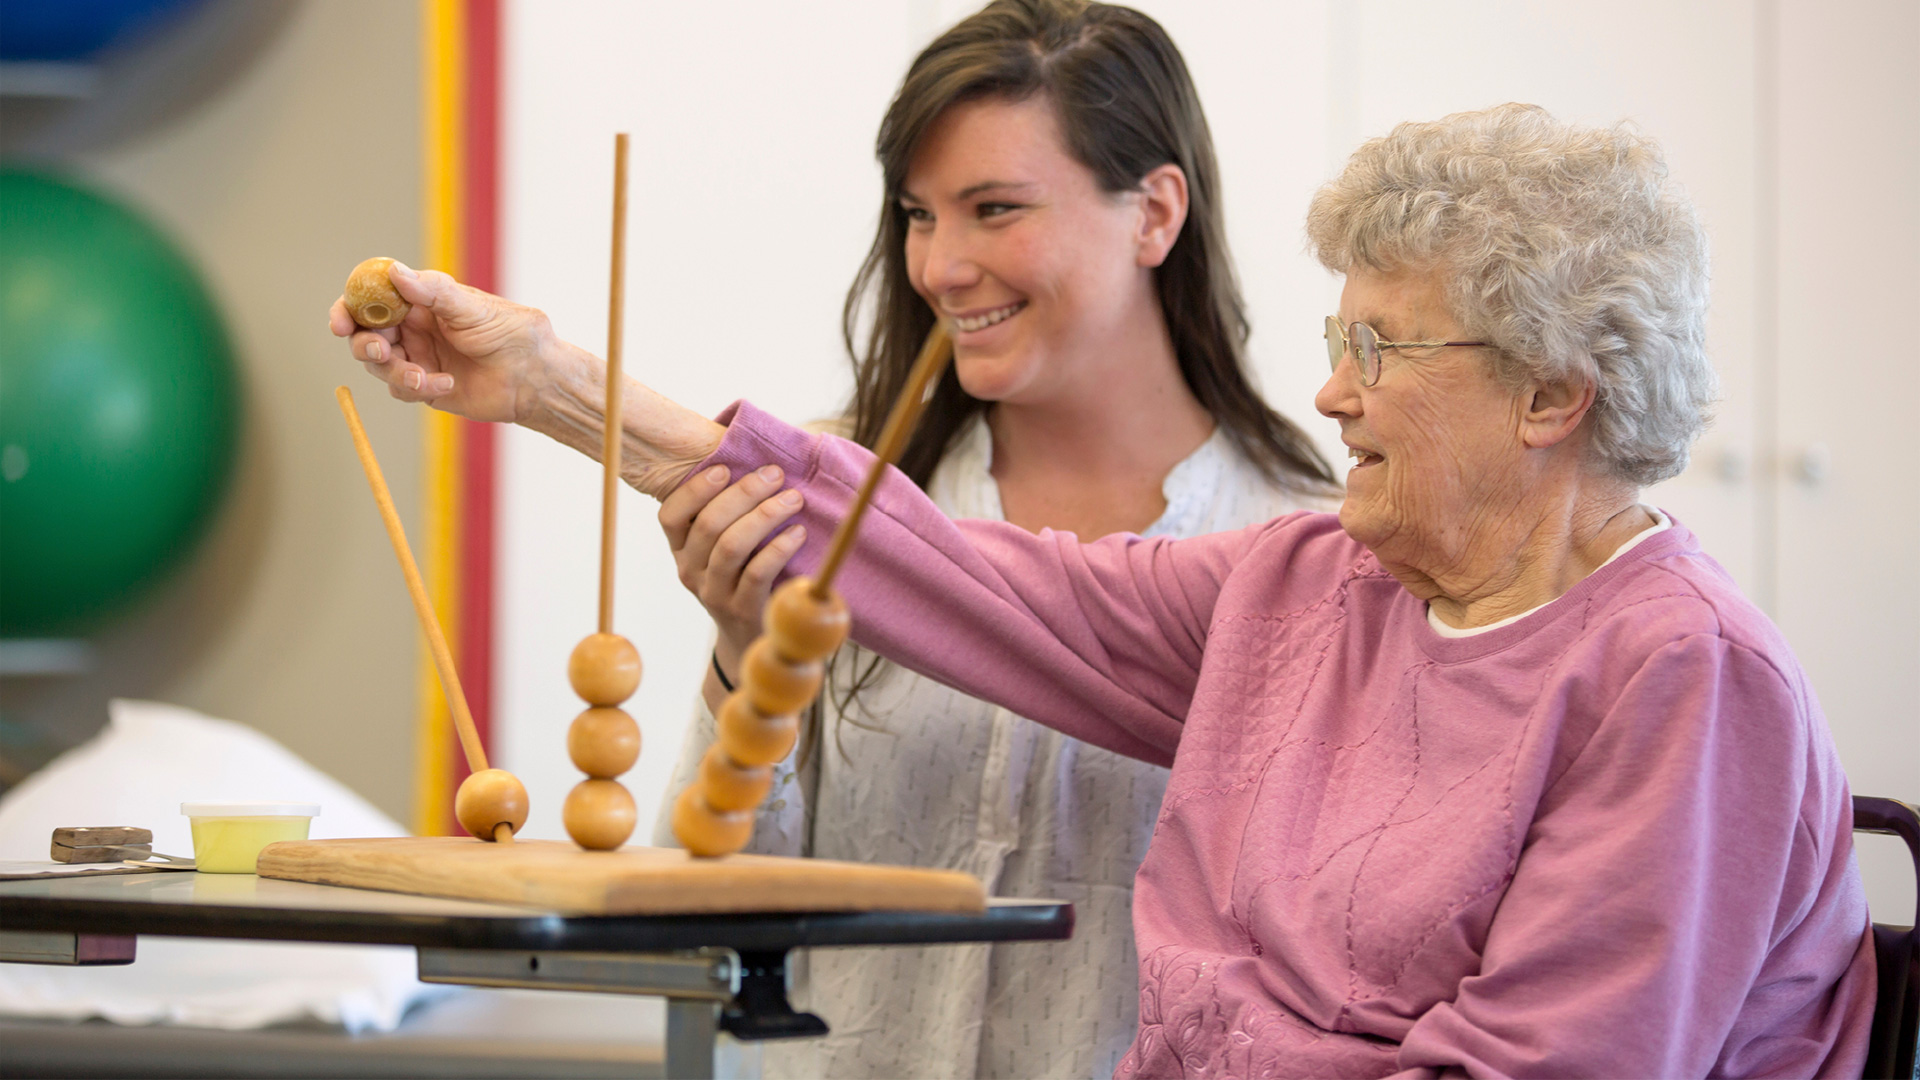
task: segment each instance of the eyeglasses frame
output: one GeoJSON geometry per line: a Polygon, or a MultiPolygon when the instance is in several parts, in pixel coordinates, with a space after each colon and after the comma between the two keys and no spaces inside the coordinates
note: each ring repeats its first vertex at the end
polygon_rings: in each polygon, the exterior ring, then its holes
{"type": "Polygon", "coordinates": [[[1338,356],[1330,355],[1330,368],[1337,371],[1341,358],[1352,356],[1362,386],[1371,387],[1378,383],[1383,365],[1376,363],[1371,378],[1368,377],[1364,360],[1358,353],[1350,332],[1350,327],[1365,327],[1375,340],[1376,349],[1383,352],[1391,348],[1401,349],[1455,347],[1491,347],[1491,343],[1479,341],[1420,341],[1398,342],[1384,340],[1370,325],[1357,320],[1350,325],[1341,323],[1337,316],[1326,316],[1324,337],[1331,345],[1334,331],[1338,329],[1342,350],[1338,356]]]}

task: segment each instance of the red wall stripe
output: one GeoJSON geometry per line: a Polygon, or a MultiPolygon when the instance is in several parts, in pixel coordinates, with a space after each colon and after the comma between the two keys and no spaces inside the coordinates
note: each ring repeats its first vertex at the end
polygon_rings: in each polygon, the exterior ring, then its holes
{"type": "MultiPolygon", "coordinates": [[[[476,726],[490,753],[495,746],[492,736],[496,481],[496,424],[463,423],[460,522],[461,625],[459,662],[476,726]]],[[[465,281],[486,291],[498,291],[499,91],[502,0],[467,0],[465,25],[466,81],[463,247],[465,281]]]]}

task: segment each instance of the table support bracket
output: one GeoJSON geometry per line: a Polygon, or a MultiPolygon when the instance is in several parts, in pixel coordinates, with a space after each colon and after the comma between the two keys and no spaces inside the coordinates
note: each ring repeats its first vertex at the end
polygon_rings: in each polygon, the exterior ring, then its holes
{"type": "Polygon", "coordinates": [[[730,1043],[715,1040],[723,1032],[742,1043],[828,1034],[828,1025],[816,1015],[796,1011],[790,1005],[787,950],[736,952],[726,947],[663,953],[540,952],[422,948],[417,950],[419,978],[426,982],[501,987],[608,992],[660,996],[668,1000],[666,1042],[667,1072],[670,1077],[757,1074],[757,1050],[720,1051],[730,1043]]]}
{"type": "Polygon", "coordinates": [[[829,1032],[828,1025],[817,1015],[795,1011],[789,1002],[788,953],[784,950],[740,953],[740,988],[734,999],[722,1010],[719,1027],[741,1041],[823,1036],[829,1032]]]}

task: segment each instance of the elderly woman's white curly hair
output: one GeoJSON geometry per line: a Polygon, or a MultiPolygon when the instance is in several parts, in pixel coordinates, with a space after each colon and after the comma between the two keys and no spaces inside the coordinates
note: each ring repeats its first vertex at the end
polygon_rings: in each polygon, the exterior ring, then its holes
{"type": "Polygon", "coordinates": [[[1449,307],[1468,332],[1499,347],[1496,370],[1504,379],[1591,379],[1598,388],[1589,417],[1599,466],[1612,475],[1642,486],[1680,474],[1717,394],[1717,379],[1703,348],[1709,265],[1704,232],[1689,202],[1670,183],[1659,146],[1625,125],[1602,130],[1563,124],[1537,106],[1510,104],[1426,123],[1401,123],[1388,136],[1366,142],[1312,201],[1307,226],[1310,245],[1323,265],[1341,274],[1358,265],[1380,271],[1435,266],[1446,275],[1449,307]]]}

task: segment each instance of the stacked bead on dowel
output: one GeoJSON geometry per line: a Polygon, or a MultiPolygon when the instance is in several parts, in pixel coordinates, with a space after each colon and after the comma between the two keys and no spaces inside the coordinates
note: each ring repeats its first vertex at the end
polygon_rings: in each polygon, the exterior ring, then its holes
{"type": "Polygon", "coordinates": [[[699,856],[718,856],[740,851],[751,837],[754,811],[771,789],[773,764],[785,758],[798,739],[799,713],[812,703],[824,680],[824,661],[845,640],[851,623],[844,601],[830,589],[821,596],[807,577],[790,579],[773,594],[765,610],[763,633],[743,655],[738,688],[723,702],[716,716],[718,739],[703,758],[698,777],[676,798],[671,819],[675,836],[688,851],[699,856]]]}
{"type": "Polygon", "coordinates": [[[615,779],[633,766],[640,754],[641,732],[631,715],[618,707],[636,692],[641,678],[641,662],[637,649],[624,637],[610,633],[595,633],[582,640],[570,656],[567,675],[574,690],[590,706],[571,723],[566,741],[571,761],[588,777],[570,791],[563,805],[563,824],[574,841],[588,850],[611,850],[620,847],[633,832],[637,819],[636,805],[629,791],[615,779]]]}

